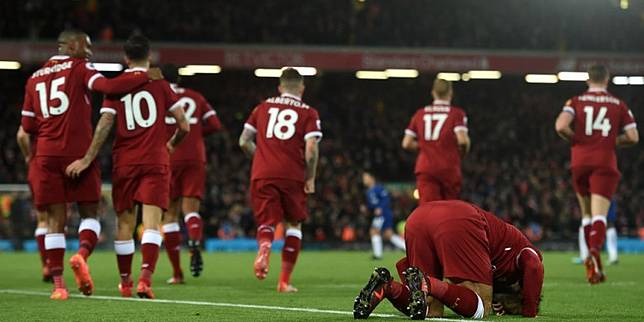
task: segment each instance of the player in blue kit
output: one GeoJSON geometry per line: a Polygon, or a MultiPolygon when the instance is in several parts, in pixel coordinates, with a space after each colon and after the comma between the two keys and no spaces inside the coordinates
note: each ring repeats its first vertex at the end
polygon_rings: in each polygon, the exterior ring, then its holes
{"type": "Polygon", "coordinates": [[[373,213],[373,218],[370,230],[370,235],[374,259],[381,259],[383,252],[383,238],[392,243],[395,247],[404,251],[405,249],[405,240],[393,232],[393,214],[390,203],[390,197],[388,192],[383,186],[378,184],[374,174],[365,170],[363,173],[363,183],[367,189],[366,192],[367,207],[369,211],[373,213]]]}

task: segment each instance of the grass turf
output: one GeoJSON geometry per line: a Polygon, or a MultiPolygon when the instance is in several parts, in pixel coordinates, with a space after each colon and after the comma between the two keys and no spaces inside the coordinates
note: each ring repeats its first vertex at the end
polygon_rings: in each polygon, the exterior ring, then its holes
{"type": "MultiPolygon", "coordinates": [[[[275,290],[280,261],[279,253],[273,254],[271,272],[265,281],[256,281],[252,271],[253,253],[205,253],[205,272],[199,279],[188,276],[186,285],[168,286],[164,282],[170,275],[170,266],[165,254],[161,253],[153,287],[158,299],[274,306],[294,308],[306,308],[347,312],[342,313],[271,310],[264,308],[230,307],[182,304],[150,301],[122,301],[106,298],[87,299],[77,296],[64,302],[50,301],[45,294],[51,290],[51,286],[40,281],[39,261],[36,254],[18,253],[0,253],[0,321],[86,321],[119,320],[154,321],[233,321],[348,321],[353,319],[351,314],[353,299],[367,280],[373,268],[382,264],[395,273],[394,263],[403,253],[387,253],[382,261],[372,261],[368,252],[302,252],[292,279],[293,284],[301,290],[296,294],[278,294],[275,290]],[[42,293],[26,294],[6,293],[6,289],[42,293]]],[[[605,284],[590,287],[585,281],[582,266],[571,264],[572,253],[546,253],[544,294],[539,321],[642,321],[644,314],[644,276],[641,272],[644,265],[644,256],[622,255],[619,265],[606,268],[608,279],[605,284]]],[[[95,296],[115,297],[119,295],[117,288],[118,278],[114,254],[110,252],[98,252],[91,257],[90,264],[95,284],[95,296]]],[[[399,320],[406,319],[385,300],[374,313],[396,315],[392,317],[371,317],[372,320],[399,320]]],[[[70,269],[66,266],[65,275],[71,294],[77,294],[70,269]]],[[[187,256],[184,251],[183,265],[187,275],[187,256]]],[[[519,318],[519,317],[489,317],[495,320],[519,318]]],[[[446,308],[448,318],[459,318],[446,308]]],[[[134,267],[138,267],[140,256],[134,258],[134,267]]]]}

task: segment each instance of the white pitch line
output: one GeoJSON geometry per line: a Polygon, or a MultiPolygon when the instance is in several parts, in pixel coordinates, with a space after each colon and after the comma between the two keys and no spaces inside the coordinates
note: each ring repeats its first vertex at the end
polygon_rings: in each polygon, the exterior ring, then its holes
{"type": "MultiPolygon", "coordinates": [[[[105,300],[120,301],[141,302],[152,303],[175,304],[180,304],[206,306],[244,308],[270,310],[299,312],[346,315],[353,315],[354,312],[309,308],[288,307],[261,305],[230,303],[181,300],[153,299],[155,300],[136,298],[129,298],[110,296],[96,296],[98,295],[87,296],[76,294],[70,294],[69,297],[91,300],[105,300]]],[[[19,295],[42,296],[49,296],[50,294],[45,292],[5,289],[0,289],[0,293],[19,295]]],[[[371,316],[388,318],[407,318],[400,315],[372,313],[371,316]]],[[[469,322],[471,320],[438,318],[433,318],[434,321],[456,321],[469,322]]]]}

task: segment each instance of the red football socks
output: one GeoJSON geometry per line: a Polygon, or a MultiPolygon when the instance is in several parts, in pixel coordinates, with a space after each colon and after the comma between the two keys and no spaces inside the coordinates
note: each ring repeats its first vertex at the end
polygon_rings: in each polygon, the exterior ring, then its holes
{"type": "Polygon", "coordinates": [[[600,251],[602,248],[605,241],[606,235],[606,216],[593,216],[592,223],[592,229],[590,233],[589,249],[594,250],[600,251]]]}
{"type": "Polygon", "coordinates": [[[191,212],[193,213],[186,214],[184,219],[186,227],[188,231],[188,235],[190,240],[195,241],[201,241],[203,234],[203,225],[202,220],[199,214],[195,212],[191,212]]]}
{"type": "Polygon", "coordinates": [[[99,221],[93,218],[87,218],[82,220],[79,229],[79,244],[80,244],[78,252],[85,260],[90,256],[94,249],[98,241],[98,237],[100,236],[101,227],[99,221]]]}
{"type": "Polygon", "coordinates": [[[179,230],[179,226],[176,222],[171,224],[167,224],[163,226],[165,248],[173,269],[173,276],[178,277],[182,277],[182,270],[180,264],[181,234],[179,230]]]}
{"type": "Polygon", "coordinates": [[[65,235],[62,233],[54,233],[50,234],[46,234],[45,239],[45,245],[48,269],[54,280],[56,288],[64,288],[64,280],[62,279],[63,269],[63,264],[66,245],[65,235]]]}
{"type": "Polygon", "coordinates": [[[518,265],[523,274],[522,279],[522,315],[526,317],[534,317],[538,314],[538,309],[541,296],[541,292],[544,276],[544,269],[539,255],[532,248],[524,248],[521,252],[518,259],[518,265]]]}
{"type": "Polygon", "coordinates": [[[293,228],[289,228],[286,232],[286,236],[284,246],[282,252],[282,263],[279,281],[281,283],[290,284],[290,277],[298,257],[301,247],[301,241],[302,235],[301,230],[293,228]]]}
{"type": "Polygon", "coordinates": [[[127,284],[131,281],[131,269],[133,258],[135,248],[133,240],[128,240],[118,241],[118,240],[114,242],[115,244],[115,251],[117,255],[117,262],[118,268],[122,283],[127,284]]]}
{"type": "Polygon", "coordinates": [[[143,234],[142,239],[141,249],[142,257],[141,275],[140,279],[145,281],[149,286],[150,276],[154,272],[157,260],[158,260],[159,249],[162,239],[159,231],[150,229],[146,229],[143,234]]]}
{"type": "Polygon", "coordinates": [[[465,287],[451,284],[432,277],[428,277],[430,284],[430,295],[438,300],[447,306],[455,312],[465,317],[473,317],[478,313],[479,297],[475,292],[465,287]]]}
{"type": "Polygon", "coordinates": [[[588,218],[584,218],[582,221],[582,225],[584,234],[584,238],[586,243],[586,245],[590,250],[590,237],[592,229],[592,223],[590,219],[588,218]]]}
{"type": "Polygon", "coordinates": [[[47,232],[47,228],[37,228],[35,232],[35,237],[37,244],[38,250],[40,255],[41,263],[43,267],[46,265],[46,258],[45,240],[45,236],[47,232]]]}
{"type": "Polygon", "coordinates": [[[408,316],[410,313],[408,309],[408,305],[410,304],[410,294],[409,289],[405,285],[398,282],[392,280],[389,284],[385,286],[385,297],[391,302],[394,307],[404,314],[408,316]]]}
{"type": "Polygon", "coordinates": [[[257,232],[256,238],[258,243],[258,245],[262,245],[264,243],[269,242],[267,243],[272,243],[274,238],[274,228],[271,226],[266,225],[262,225],[258,227],[257,232]]]}

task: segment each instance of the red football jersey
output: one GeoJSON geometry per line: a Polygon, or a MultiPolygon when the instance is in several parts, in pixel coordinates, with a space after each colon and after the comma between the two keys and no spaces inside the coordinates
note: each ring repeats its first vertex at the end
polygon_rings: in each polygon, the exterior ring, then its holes
{"type": "Polygon", "coordinates": [[[92,140],[92,133],[90,91],[94,89],[111,92],[123,92],[147,82],[147,74],[142,73],[118,80],[108,80],[95,70],[92,64],[85,59],[75,58],[59,55],[53,57],[44,64],[42,68],[33,73],[26,85],[22,114],[22,124],[24,129],[31,134],[37,134],[38,147],[37,156],[63,156],[80,157],[84,155],[92,140]],[[120,84],[116,87],[106,87],[108,81],[111,85],[120,84]]]}
{"type": "Polygon", "coordinates": [[[588,166],[617,168],[617,160],[615,152],[616,138],[621,131],[636,127],[633,115],[624,102],[602,89],[591,88],[586,92],[567,101],[562,111],[570,113],[574,116],[573,126],[575,134],[572,141],[571,166],[588,166]]]}
{"type": "MultiPolygon", "coordinates": [[[[184,108],[186,117],[189,121],[191,130],[174,152],[170,157],[171,162],[191,161],[206,162],[206,154],[204,140],[204,135],[214,132],[221,129],[221,123],[215,111],[212,107],[201,94],[193,90],[179,87],[173,84],[172,87],[179,97],[179,102],[184,108]]],[[[173,135],[176,129],[176,120],[171,116],[166,116],[165,120],[169,138],[173,135]]]]}
{"type": "MultiPolygon", "coordinates": [[[[111,113],[116,115],[116,134],[112,152],[113,160],[113,167],[144,164],[169,165],[169,154],[166,147],[167,139],[165,121],[165,117],[170,110],[182,107],[176,102],[180,99],[171,88],[169,83],[164,80],[150,82],[123,96],[114,96],[106,97],[101,108],[101,113],[111,113]]],[[[145,72],[144,68],[133,68],[125,71],[120,77],[128,77],[128,73],[145,72]]]]}
{"type": "Polygon", "coordinates": [[[463,110],[457,107],[453,106],[447,101],[435,100],[432,104],[418,110],[412,118],[404,134],[417,138],[419,149],[419,153],[416,162],[415,173],[430,173],[434,171],[449,168],[460,167],[461,158],[455,133],[458,131],[467,131],[467,117],[463,110]]]}
{"type": "Polygon", "coordinates": [[[244,125],[246,129],[256,133],[256,150],[253,160],[251,180],[260,179],[289,179],[304,182],[306,174],[306,168],[304,156],[305,141],[310,138],[321,138],[322,134],[320,121],[317,110],[302,102],[300,98],[292,95],[284,94],[279,97],[273,97],[266,100],[255,108],[244,125]]]}

